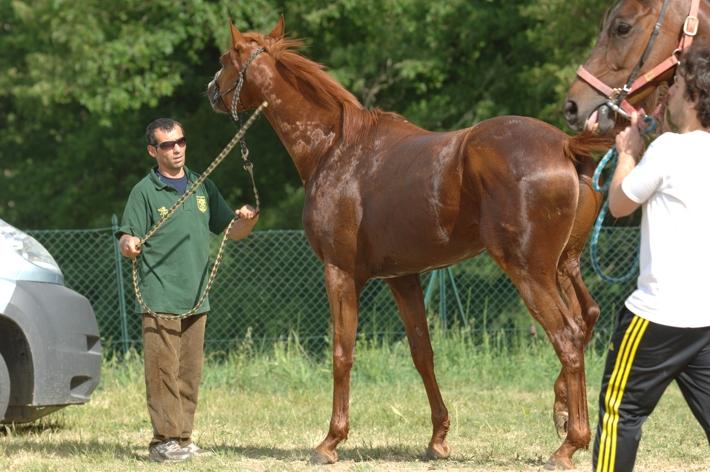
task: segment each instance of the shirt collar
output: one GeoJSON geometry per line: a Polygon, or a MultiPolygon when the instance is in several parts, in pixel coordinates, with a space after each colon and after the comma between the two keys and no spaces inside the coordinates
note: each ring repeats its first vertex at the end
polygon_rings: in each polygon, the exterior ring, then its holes
{"type": "MultiPolygon", "coordinates": [[[[149,173],[149,178],[156,188],[160,190],[167,189],[171,189],[174,188],[166,184],[159,178],[158,173],[158,166],[154,166],[149,173]]],[[[188,184],[192,183],[195,179],[194,173],[186,166],[184,166],[185,174],[187,176],[188,184]]]]}

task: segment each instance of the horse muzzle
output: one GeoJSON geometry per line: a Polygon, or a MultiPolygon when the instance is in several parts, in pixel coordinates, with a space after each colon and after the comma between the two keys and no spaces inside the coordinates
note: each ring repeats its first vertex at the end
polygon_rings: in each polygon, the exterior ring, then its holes
{"type": "Polygon", "coordinates": [[[214,111],[219,112],[226,113],[227,111],[220,92],[216,79],[209,82],[207,89],[207,96],[209,100],[210,104],[214,111]]]}
{"type": "Polygon", "coordinates": [[[592,113],[587,120],[584,127],[587,130],[595,130],[597,134],[604,135],[609,134],[614,129],[616,121],[614,112],[612,110],[607,104],[603,104],[592,113]]]}

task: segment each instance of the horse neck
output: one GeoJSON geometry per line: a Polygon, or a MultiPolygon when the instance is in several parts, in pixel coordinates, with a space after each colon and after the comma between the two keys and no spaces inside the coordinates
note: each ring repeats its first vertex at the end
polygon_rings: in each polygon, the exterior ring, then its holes
{"type": "Polygon", "coordinates": [[[278,80],[274,77],[269,86],[263,90],[264,99],[268,101],[270,105],[266,110],[265,115],[292,159],[304,184],[309,179],[316,167],[320,158],[330,150],[341,139],[342,107],[335,109],[325,108],[314,103],[282,79],[278,80]]]}

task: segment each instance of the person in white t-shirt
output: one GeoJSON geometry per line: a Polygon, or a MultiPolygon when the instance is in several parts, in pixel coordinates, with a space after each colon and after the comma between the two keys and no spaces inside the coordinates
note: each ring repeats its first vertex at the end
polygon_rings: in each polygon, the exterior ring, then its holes
{"type": "Polygon", "coordinates": [[[629,296],[619,314],[607,357],[599,400],[599,419],[593,451],[593,471],[633,471],[643,423],[651,413],[668,385],[675,380],[692,412],[710,440],[710,283],[710,251],[707,246],[710,236],[710,85],[710,47],[697,42],[683,55],[668,95],[668,114],[679,132],[662,134],[643,152],[644,144],[638,129],[638,115],[633,115],[631,125],[616,136],[618,161],[609,190],[609,208],[614,217],[628,216],[638,208],[642,208],[640,267],[636,290],[629,296]]]}

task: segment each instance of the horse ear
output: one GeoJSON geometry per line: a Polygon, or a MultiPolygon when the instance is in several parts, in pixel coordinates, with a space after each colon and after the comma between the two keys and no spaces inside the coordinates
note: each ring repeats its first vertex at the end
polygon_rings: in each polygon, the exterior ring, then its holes
{"type": "Polygon", "coordinates": [[[271,32],[267,36],[273,39],[277,40],[283,38],[284,34],[285,22],[284,17],[285,16],[281,15],[277,23],[271,32]]]}
{"type": "Polygon", "coordinates": [[[239,43],[243,43],[244,41],[242,34],[239,31],[230,19],[230,24],[232,40],[232,44],[233,48],[236,48],[239,43]]]}

